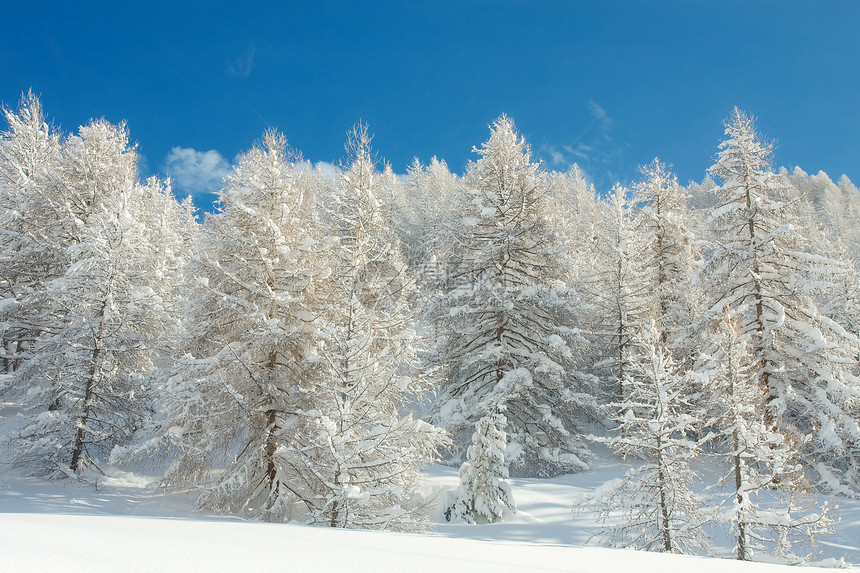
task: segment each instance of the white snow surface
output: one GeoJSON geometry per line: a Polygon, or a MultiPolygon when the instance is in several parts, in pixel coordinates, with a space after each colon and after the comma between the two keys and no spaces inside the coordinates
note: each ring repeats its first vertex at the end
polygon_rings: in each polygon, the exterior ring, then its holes
{"type": "MultiPolygon", "coordinates": [[[[0,475],[0,571],[85,571],[89,573],[125,571],[338,571],[481,572],[564,571],[589,572],[624,571],[677,573],[797,571],[780,565],[739,562],[727,559],[670,555],[587,546],[593,516],[589,510],[573,512],[573,506],[622,474],[626,466],[610,461],[590,472],[547,479],[510,479],[519,512],[506,521],[487,525],[447,524],[438,510],[426,535],[334,529],[293,524],[270,524],[202,514],[193,509],[193,496],[160,493],[146,487],[150,477],[114,471],[96,487],[31,479],[9,474],[0,475]]],[[[860,502],[840,499],[838,534],[821,541],[825,557],[860,561],[860,502]]],[[[457,485],[457,469],[436,465],[426,468],[428,492],[438,492],[440,500],[457,485]]],[[[715,540],[717,554],[725,556],[732,550],[728,538],[715,540]]]]}

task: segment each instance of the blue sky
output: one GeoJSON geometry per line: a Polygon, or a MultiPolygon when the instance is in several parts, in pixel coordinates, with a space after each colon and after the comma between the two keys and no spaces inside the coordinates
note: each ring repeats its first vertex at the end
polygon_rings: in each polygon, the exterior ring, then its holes
{"type": "Polygon", "coordinates": [[[56,124],[69,132],[92,117],[126,121],[144,159],[144,173],[173,173],[180,190],[202,192],[215,186],[237,153],[249,148],[268,127],[277,127],[309,161],[340,161],[347,129],[359,119],[369,123],[379,155],[402,173],[415,156],[426,162],[436,154],[459,173],[488,134],[487,125],[502,112],[511,116],[548,168],[565,169],[576,160],[600,189],[637,178],[637,167],[656,156],[673,165],[682,182],[702,179],[722,135],[722,122],[735,105],[759,117],[759,130],[777,142],[776,163],[860,180],[860,2],[853,0],[809,1],[538,1],[433,0],[421,2],[215,2],[17,3],[4,7],[4,24],[0,33],[0,101],[14,107],[23,91],[33,88],[56,124]]]}

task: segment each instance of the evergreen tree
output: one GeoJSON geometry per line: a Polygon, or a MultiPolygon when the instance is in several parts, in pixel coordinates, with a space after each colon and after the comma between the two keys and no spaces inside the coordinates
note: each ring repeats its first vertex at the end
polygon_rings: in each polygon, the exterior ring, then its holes
{"type": "Polygon", "coordinates": [[[770,170],[771,145],[764,144],[756,133],[753,120],[736,108],[726,126],[727,139],[720,144],[720,153],[711,171],[724,182],[716,191],[720,201],[710,214],[716,242],[705,262],[703,275],[710,298],[705,321],[716,322],[726,308],[737,311],[741,335],[748,336],[756,383],[763,389],[765,426],[775,426],[802,444],[804,435],[811,434],[814,438],[806,443],[806,458],[811,464],[823,459],[828,463],[817,466],[824,481],[857,488],[860,435],[855,409],[860,392],[856,376],[857,339],[832,319],[821,313],[814,296],[827,285],[834,270],[840,270],[839,262],[809,251],[796,212],[798,192],[770,170]]]}
{"type": "Polygon", "coordinates": [[[609,417],[618,423],[615,436],[595,439],[608,445],[614,453],[629,459],[641,458],[641,464],[629,470],[621,481],[601,498],[598,518],[604,524],[595,536],[608,539],[615,546],[676,553],[701,553],[709,546],[702,528],[705,520],[701,509],[705,502],[691,490],[695,476],[689,464],[697,455],[700,446],[691,437],[700,421],[696,417],[688,397],[689,379],[675,362],[665,344],[663,336],[653,321],[649,327],[635,338],[629,352],[625,385],[628,391],[625,401],[609,405],[609,417]],[[614,523],[611,515],[621,510],[622,520],[614,523]]]}
{"type": "Polygon", "coordinates": [[[732,484],[732,496],[721,505],[723,519],[731,523],[735,531],[737,560],[754,560],[757,551],[770,550],[778,558],[794,563],[809,559],[814,551],[816,536],[831,531],[832,522],[825,507],[813,508],[814,500],[799,454],[802,443],[768,422],[757,375],[758,365],[750,340],[754,334],[743,330],[743,314],[726,310],[714,331],[707,336],[706,353],[700,365],[700,372],[709,401],[709,418],[705,425],[714,431],[707,439],[714,444],[719,455],[728,462],[729,470],[722,483],[732,484]],[[805,546],[807,554],[798,556],[805,546]]]}
{"type": "Polygon", "coordinates": [[[320,363],[319,389],[310,399],[310,405],[317,414],[316,428],[296,448],[307,453],[309,470],[298,477],[309,489],[308,501],[314,504],[310,522],[340,527],[415,529],[421,526],[418,466],[434,458],[437,447],[445,441],[442,433],[426,423],[402,413],[408,403],[433,387],[436,378],[422,373],[416,358],[417,342],[409,300],[414,287],[395,232],[386,216],[392,206],[382,201],[393,181],[375,169],[367,127],[359,124],[350,133],[347,147],[352,160],[325,197],[327,234],[338,240],[332,250],[332,274],[322,283],[325,289],[320,316],[320,342],[315,359],[320,363]]]}
{"type": "Polygon", "coordinates": [[[436,404],[434,420],[449,429],[462,446],[489,405],[505,395],[510,461],[522,473],[549,475],[588,467],[589,453],[581,438],[580,422],[595,409],[588,378],[576,375],[572,346],[578,342],[578,334],[571,326],[569,289],[563,280],[563,251],[556,247],[554,235],[546,225],[545,212],[550,208],[545,197],[542,177],[536,164],[531,162],[529,147],[517,133],[511,120],[503,116],[494,123],[489,140],[477,151],[482,157],[470,166],[464,181],[468,190],[458,201],[459,219],[446,235],[446,273],[440,282],[441,293],[432,303],[430,322],[440,335],[438,362],[446,368],[447,386],[436,404]],[[516,370],[521,375],[507,376],[516,370]]]}
{"type": "MultiPolygon", "coordinates": [[[[512,492],[508,483],[504,480],[508,478],[508,471],[505,456],[507,438],[505,431],[507,421],[502,411],[494,411],[484,416],[479,420],[472,438],[472,443],[467,452],[467,461],[462,464],[459,473],[460,482],[452,505],[446,510],[445,515],[448,521],[464,520],[468,523],[491,523],[502,519],[505,514],[516,510],[512,492]]],[[[504,410],[501,405],[497,410],[504,410]]]]}
{"type": "Polygon", "coordinates": [[[44,283],[44,304],[39,305],[40,323],[47,325],[35,342],[32,356],[15,374],[13,391],[23,399],[30,417],[17,439],[18,448],[14,461],[36,473],[77,475],[108,453],[115,445],[127,443],[148,415],[146,375],[155,367],[157,341],[164,337],[169,318],[166,313],[161,284],[169,270],[167,261],[156,254],[144,214],[157,206],[147,199],[147,188],[137,181],[137,154],[128,147],[127,129],[98,121],[80,129],[80,135],[67,140],[60,175],[62,187],[51,198],[52,233],[69,261],[62,275],[44,283]]]}

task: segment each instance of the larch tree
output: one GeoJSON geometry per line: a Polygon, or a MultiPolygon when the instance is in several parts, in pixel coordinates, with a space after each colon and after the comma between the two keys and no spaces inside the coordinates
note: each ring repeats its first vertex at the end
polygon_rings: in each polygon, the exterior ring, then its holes
{"type": "Polygon", "coordinates": [[[622,402],[607,405],[608,417],[618,423],[614,436],[594,438],[607,445],[617,456],[642,461],[626,473],[622,480],[598,499],[598,518],[603,524],[594,537],[608,540],[615,546],[673,553],[703,553],[709,544],[702,527],[706,520],[703,513],[704,500],[692,490],[695,477],[690,465],[699,452],[699,446],[693,436],[701,420],[697,418],[690,403],[689,388],[690,376],[683,371],[673,357],[654,321],[634,338],[628,352],[625,387],[628,393],[622,402]],[[621,520],[617,521],[614,513],[621,511],[621,520]]]}
{"type": "Polygon", "coordinates": [[[687,205],[689,198],[667,166],[658,159],[654,159],[651,163],[640,168],[644,179],[634,186],[634,200],[641,211],[639,223],[646,249],[647,289],[650,299],[651,313],[664,340],[677,356],[691,354],[692,349],[686,341],[690,340],[691,328],[695,314],[694,301],[698,298],[693,290],[692,278],[696,267],[697,249],[691,227],[691,215],[687,205]]]}
{"type": "Polygon", "coordinates": [[[813,439],[805,442],[805,458],[818,469],[823,484],[858,488],[860,428],[856,414],[860,390],[856,359],[860,350],[856,337],[821,312],[814,298],[843,269],[839,262],[809,250],[796,212],[798,192],[770,170],[772,146],[761,142],[751,118],[736,108],[726,125],[726,138],[721,144],[716,164],[710,170],[723,182],[715,191],[720,201],[709,214],[715,243],[711,247],[702,272],[709,298],[703,321],[715,323],[727,308],[738,313],[740,333],[748,337],[754,364],[753,375],[762,392],[765,422],[803,442],[802,435],[811,434],[813,439]]]}
{"type": "MultiPolygon", "coordinates": [[[[597,194],[593,185],[588,183],[579,167],[575,164],[566,173],[551,172],[546,175],[546,199],[554,206],[546,212],[547,225],[553,232],[560,248],[565,254],[565,262],[562,266],[565,282],[574,290],[569,298],[573,306],[571,313],[574,328],[579,330],[581,341],[578,345],[576,361],[581,372],[600,372],[605,369],[607,340],[605,314],[603,310],[604,293],[600,284],[604,238],[603,228],[605,203],[597,194]]],[[[600,386],[597,376],[593,376],[595,389],[600,386]]]]}
{"type": "Polygon", "coordinates": [[[422,500],[418,492],[420,465],[434,459],[438,446],[446,442],[443,432],[405,412],[407,405],[435,386],[436,377],[423,373],[417,360],[417,339],[410,300],[415,284],[401,251],[397,234],[385,215],[390,212],[392,178],[376,169],[366,125],[358,124],[350,131],[347,146],[350,162],[320,201],[326,213],[326,234],[336,240],[331,250],[332,274],[321,283],[324,289],[319,324],[320,341],[313,359],[319,366],[318,389],[309,399],[315,429],[296,446],[307,453],[309,470],[299,479],[313,494],[309,522],[339,527],[420,529],[422,500]]]}
{"type": "Polygon", "coordinates": [[[626,400],[627,358],[634,338],[653,316],[655,311],[652,304],[653,288],[647,240],[640,227],[641,214],[634,209],[634,196],[626,187],[616,184],[603,207],[596,234],[596,256],[593,269],[582,285],[585,297],[590,300],[599,318],[592,339],[604,352],[595,366],[612,387],[609,392],[611,400],[620,402],[626,400]]]}
{"type": "Polygon", "coordinates": [[[804,472],[804,464],[799,454],[803,445],[796,436],[778,429],[768,418],[758,375],[759,366],[752,341],[754,333],[744,329],[745,317],[737,312],[725,310],[714,330],[706,334],[704,351],[698,365],[698,373],[707,398],[707,413],[703,426],[711,430],[705,441],[710,442],[712,451],[727,462],[728,470],[721,481],[732,493],[719,508],[722,519],[734,528],[736,557],[740,560],[755,560],[757,552],[770,551],[778,558],[794,564],[807,560],[814,554],[816,536],[830,532],[832,523],[826,506],[816,507],[811,485],[804,472]]]}
{"type": "Polygon", "coordinates": [[[565,247],[572,262],[571,271],[575,274],[581,273],[593,266],[597,250],[597,244],[603,205],[593,185],[589,183],[578,166],[574,164],[567,172],[551,172],[546,175],[547,197],[555,207],[546,213],[546,217],[561,243],[565,247]]]}
{"type": "Polygon", "coordinates": [[[45,302],[39,309],[42,323],[49,324],[35,342],[31,357],[15,374],[15,385],[31,417],[16,439],[18,447],[13,461],[36,473],[55,475],[77,475],[105,458],[113,447],[128,442],[148,415],[146,376],[154,369],[158,344],[169,322],[161,282],[170,271],[168,260],[156,254],[145,218],[148,210],[159,207],[147,199],[148,189],[137,180],[137,153],[128,146],[127,128],[98,120],[81,128],[79,134],[66,140],[59,177],[60,184],[50,199],[53,237],[69,261],[63,273],[44,284],[45,302]]]}
{"type": "Polygon", "coordinates": [[[176,454],[165,479],[170,485],[204,484],[200,506],[270,521],[297,520],[326,526],[407,529],[420,527],[416,501],[417,466],[432,457],[442,435],[428,424],[401,413],[405,401],[415,396],[428,380],[417,375],[407,299],[410,282],[394,236],[372,191],[375,174],[362,143],[353,166],[333,179],[309,177],[289,151],[283,137],[269,131],[261,143],[241,157],[220,194],[221,208],[204,224],[197,261],[192,265],[200,289],[191,306],[189,352],[164,387],[166,417],[153,444],[176,454]],[[329,202],[321,214],[312,188],[329,202]]]}
{"type": "Polygon", "coordinates": [[[313,394],[315,365],[306,360],[316,347],[314,299],[317,279],[326,273],[325,244],[317,235],[313,201],[282,135],[271,131],[237,162],[220,192],[218,212],[207,215],[189,272],[195,282],[187,318],[187,351],[158,392],[163,415],[158,434],[146,447],[158,447],[173,457],[164,482],[175,487],[205,486],[197,503],[206,508],[238,513],[270,521],[287,519],[307,497],[296,489],[295,472],[304,463],[292,440],[306,425],[307,394],[313,394]]]}
{"type": "Polygon", "coordinates": [[[68,265],[67,257],[61,245],[53,235],[55,214],[52,202],[59,186],[58,178],[62,157],[61,136],[47,123],[39,99],[30,92],[23,96],[17,110],[2,109],[9,129],[0,136],[0,298],[0,333],[3,373],[10,373],[19,368],[29,356],[36,339],[50,324],[40,324],[39,309],[46,305],[45,286],[49,281],[62,275],[68,265]]]}
{"type": "Polygon", "coordinates": [[[796,189],[805,195],[810,204],[809,212],[804,213],[807,220],[811,220],[821,226],[830,242],[842,245],[852,259],[857,259],[860,254],[860,192],[845,175],[836,184],[822,171],[813,175],[809,175],[796,166],[791,172],[786,171],[784,175],[796,189]]]}
{"type": "Polygon", "coordinates": [[[432,286],[432,278],[442,273],[441,262],[445,257],[441,250],[444,246],[443,238],[452,216],[453,202],[459,191],[461,182],[459,178],[450,172],[446,163],[433,157],[428,165],[422,165],[416,157],[408,171],[408,178],[406,186],[406,204],[403,209],[406,221],[403,243],[410,266],[429,279],[425,284],[419,284],[420,287],[432,286]]]}
{"type": "Polygon", "coordinates": [[[433,420],[452,431],[461,452],[490,403],[500,403],[506,407],[509,464],[522,474],[549,475],[588,467],[589,452],[581,437],[580,422],[596,409],[589,378],[578,376],[574,368],[578,332],[571,327],[569,288],[563,280],[563,251],[557,247],[552,230],[547,227],[545,213],[552,206],[547,203],[540,167],[531,161],[530,149],[509,118],[502,116],[493,124],[490,139],[476,152],[482,157],[469,166],[465,179],[465,191],[458,203],[459,216],[446,233],[445,275],[440,279],[440,294],[431,302],[430,323],[440,335],[437,359],[445,368],[446,386],[435,406],[433,420]]]}

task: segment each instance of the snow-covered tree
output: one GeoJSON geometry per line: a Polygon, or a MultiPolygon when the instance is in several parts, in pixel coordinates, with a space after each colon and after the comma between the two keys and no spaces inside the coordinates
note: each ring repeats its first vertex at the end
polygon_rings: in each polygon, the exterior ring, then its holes
{"type": "Polygon", "coordinates": [[[607,340],[605,314],[603,310],[604,293],[600,284],[604,238],[605,203],[597,194],[593,185],[587,182],[579,167],[575,163],[566,173],[552,172],[546,174],[546,200],[554,206],[546,212],[547,227],[554,232],[559,247],[566,255],[561,270],[565,281],[573,290],[574,295],[568,297],[572,305],[570,314],[573,319],[573,327],[579,329],[583,341],[577,350],[577,362],[583,372],[600,372],[606,368],[599,363],[606,364],[607,340]]]}
{"type": "Polygon", "coordinates": [[[651,163],[640,168],[644,179],[634,186],[634,200],[641,210],[640,231],[643,235],[647,256],[644,266],[648,269],[646,290],[650,299],[651,313],[664,340],[676,354],[690,354],[690,329],[694,315],[694,301],[698,298],[692,290],[692,277],[695,269],[696,247],[691,230],[691,216],[686,204],[689,198],[667,166],[658,159],[654,159],[651,163]]]}
{"type": "Polygon", "coordinates": [[[612,386],[611,399],[622,402],[626,397],[623,384],[626,379],[628,350],[637,334],[653,316],[655,311],[651,303],[654,292],[650,274],[648,244],[640,226],[641,213],[634,210],[634,196],[628,189],[620,185],[615,185],[604,207],[596,234],[597,254],[589,279],[584,282],[582,287],[600,319],[592,340],[604,351],[595,370],[609,380],[612,386]]]}
{"type": "Polygon", "coordinates": [[[49,325],[40,323],[39,311],[45,304],[45,284],[63,274],[68,264],[63,246],[55,236],[55,212],[53,205],[60,191],[58,181],[62,152],[60,135],[47,123],[39,99],[30,92],[22,97],[17,111],[2,109],[9,126],[8,130],[0,135],[0,326],[0,333],[3,373],[15,371],[28,356],[36,339],[49,325]]]}
{"type": "Polygon", "coordinates": [[[699,372],[709,403],[709,416],[704,425],[713,431],[706,440],[712,442],[712,449],[727,462],[728,470],[721,483],[730,485],[731,495],[720,507],[721,517],[734,527],[737,559],[751,560],[756,558],[756,552],[770,551],[778,558],[795,563],[809,558],[814,550],[816,536],[829,532],[832,524],[826,506],[817,508],[799,454],[803,444],[798,442],[796,437],[780,430],[767,419],[758,372],[759,366],[751,343],[754,333],[744,330],[744,316],[740,313],[725,310],[715,330],[707,334],[704,354],[699,365],[699,372]]]}
{"type": "Polygon", "coordinates": [[[697,456],[699,448],[692,436],[699,421],[688,397],[689,378],[676,363],[665,344],[663,335],[653,322],[636,336],[628,352],[625,386],[627,394],[623,402],[607,405],[609,417],[618,423],[614,436],[594,438],[598,441],[607,444],[614,453],[628,459],[641,462],[627,472],[622,480],[604,493],[599,502],[598,518],[603,524],[594,536],[608,540],[615,546],[676,553],[702,553],[709,546],[702,527],[705,521],[702,511],[703,499],[692,490],[695,477],[689,463],[697,456]],[[614,513],[621,511],[621,519],[617,521],[614,513]]]}
{"type": "MultiPolygon", "coordinates": [[[[469,523],[491,523],[502,519],[506,514],[516,511],[515,503],[510,486],[505,480],[508,476],[508,468],[505,460],[507,440],[505,429],[507,421],[502,411],[493,411],[482,417],[478,422],[467,452],[467,459],[462,465],[459,471],[459,483],[452,505],[446,509],[445,514],[448,521],[464,520],[469,523]]],[[[503,410],[503,406],[499,406],[497,410],[503,410]]]]}
{"type": "Polygon", "coordinates": [[[154,369],[157,341],[163,338],[170,323],[161,285],[169,271],[167,259],[156,255],[151,235],[144,219],[148,210],[162,207],[147,200],[148,189],[137,180],[137,153],[128,147],[128,134],[125,127],[97,121],[80,128],[80,134],[66,141],[59,179],[62,189],[51,197],[52,235],[70,263],[61,275],[44,283],[44,302],[38,310],[44,328],[33,347],[32,356],[15,374],[13,390],[23,401],[30,418],[17,438],[18,449],[13,461],[37,473],[76,475],[105,456],[114,446],[128,441],[147,416],[145,376],[154,369]]]}
{"type": "Polygon", "coordinates": [[[407,300],[410,283],[394,237],[373,194],[374,167],[362,145],[352,167],[335,178],[307,181],[281,136],[269,131],[261,142],[239,160],[220,195],[221,207],[204,225],[195,269],[200,291],[192,306],[190,348],[192,352],[165,385],[166,415],[155,444],[177,452],[166,479],[172,484],[202,483],[206,486],[198,502],[204,507],[239,513],[270,521],[295,520],[332,526],[407,529],[417,527],[417,466],[432,457],[442,435],[428,424],[401,413],[404,402],[421,391],[428,380],[416,374],[407,300]],[[311,185],[328,198],[324,238],[311,185]],[[227,461],[227,470],[212,473],[227,461]],[[328,191],[323,180],[337,187],[328,191]]]}
{"type": "Polygon", "coordinates": [[[720,144],[720,153],[711,171],[723,182],[715,191],[720,201],[710,214],[715,243],[709,250],[703,271],[708,300],[705,321],[714,324],[727,308],[737,312],[741,335],[748,336],[756,383],[762,388],[765,422],[803,443],[802,435],[811,434],[814,438],[805,443],[806,460],[811,463],[824,459],[828,464],[818,466],[822,480],[832,487],[840,482],[855,488],[858,484],[860,429],[856,415],[860,389],[857,373],[858,339],[821,312],[814,298],[844,266],[829,257],[810,251],[796,212],[798,192],[770,170],[771,145],[762,143],[751,118],[736,108],[726,126],[727,139],[720,144]]]}
{"type": "Polygon", "coordinates": [[[159,392],[163,418],[159,432],[151,443],[172,454],[172,462],[165,477],[166,484],[177,486],[206,485],[198,502],[204,507],[247,514],[267,520],[282,520],[292,512],[297,498],[300,504],[304,495],[294,492],[295,462],[303,457],[290,440],[306,425],[307,395],[313,393],[316,366],[306,360],[316,347],[315,298],[317,279],[326,272],[325,243],[318,238],[313,201],[302,184],[299,171],[282,135],[267,131],[262,141],[239,159],[219,195],[219,210],[207,217],[200,234],[196,257],[189,270],[196,282],[187,315],[187,355],[181,359],[159,392]],[[213,477],[209,470],[229,466],[213,477]]]}
{"type": "Polygon", "coordinates": [[[798,167],[790,172],[780,173],[789,180],[791,184],[805,196],[809,203],[809,211],[803,214],[808,222],[819,225],[824,231],[829,241],[834,244],[841,244],[854,260],[860,259],[860,192],[845,175],[835,184],[823,170],[813,175],[809,175],[798,167]]]}
{"type": "Polygon", "coordinates": [[[444,245],[443,237],[452,215],[453,200],[460,191],[460,179],[450,172],[446,163],[433,157],[428,165],[424,165],[416,158],[409,168],[406,189],[406,204],[404,208],[406,223],[403,235],[404,246],[411,266],[432,277],[441,271],[437,263],[445,258],[441,251],[444,245]]]}
{"type": "Polygon", "coordinates": [[[404,412],[406,405],[434,386],[435,377],[422,372],[416,357],[417,336],[413,328],[414,316],[409,304],[414,285],[401,251],[397,234],[385,216],[392,205],[384,200],[391,178],[375,169],[367,127],[359,124],[350,133],[347,147],[352,161],[321,200],[327,213],[327,234],[338,240],[331,251],[332,273],[322,284],[325,290],[319,322],[320,343],[313,358],[319,365],[318,390],[308,401],[316,416],[315,431],[303,437],[297,448],[307,452],[309,471],[300,474],[300,481],[309,491],[308,499],[314,506],[309,516],[310,522],[340,527],[415,529],[419,527],[418,466],[434,458],[437,447],[446,441],[442,432],[404,412]]]}
{"type": "Polygon", "coordinates": [[[553,207],[547,203],[539,167],[532,162],[529,148],[508,117],[502,116],[493,124],[490,139],[476,152],[482,157],[470,166],[464,182],[468,191],[458,198],[459,219],[447,230],[445,253],[452,255],[443,262],[446,272],[439,282],[441,294],[431,302],[431,324],[439,334],[438,360],[446,369],[447,384],[435,407],[434,420],[451,430],[462,448],[487,408],[505,394],[510,461],[519,472],[545,476],[588,466],[589,453],[582,440],[579,424],[594,408],[590,379],[576,374],[573,348],[579,341],[570,316],[570,290],[563,280],[564,252],[556,246],[553,231],[546,226],[545,212],[553,207]]]}
{"type": "Polygon", "coordinates": [[[823,171],[810,177],[798,167],[790,173],[784,169],[780,169],[780,176],[788,180],[800,193],[798,215],[805,227],[806,250],[815,253],[826,253],[832,263],[842,272],[832,273],[825,288],[813,293],[820,312],[833,319],[854,336],[860,335],[860,281],[858,277],[858,268],[860,248],[860,193],[845,176],[835,185],[823,171]]]}
{"type": "Polygon", "coordinates": [[[558,236],[560,242],[567,252],[572,264],[569,270],[574,281],[580,274],[594,266],[601,224],[603,203],[598,196],[594,186],[588,182],[578,166],[574,163],[566,173],[551,172],[546,175],[546,197],[553,205],[552,209],[547,210],[546,216],[549,226],[558,236]]]}

